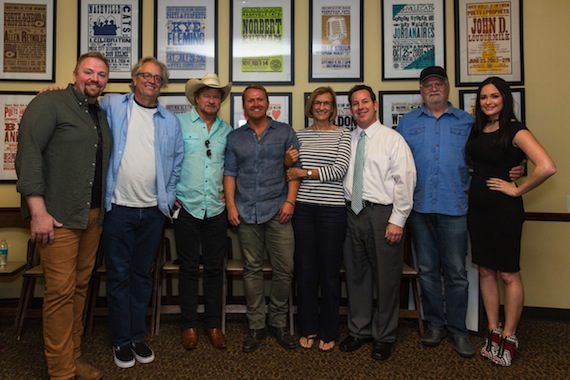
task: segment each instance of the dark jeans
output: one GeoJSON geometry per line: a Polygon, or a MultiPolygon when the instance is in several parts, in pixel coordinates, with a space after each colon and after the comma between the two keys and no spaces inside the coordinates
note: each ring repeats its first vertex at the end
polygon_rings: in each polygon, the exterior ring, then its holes
{"type": "Polygon", "coordinates": [[[107,273],[106,288],[109,311],[109,319],[113,345],[117,346],[144,341],[146,330],[146,315],[153,286],[152,271],[162,234],[165,217],[156,207],[148,208],[135,208],[113,205],[111,211],[107,212],[104,222],[102,239],[107,273]]]}
{"type": "Polygon", "coordinates": [[[425,214],[413,212],[408,220],[419,269],[424,316],[430,327],[437,329],[445,329],[446,325],[452,336],[468,336],[466,324],[466,318],[468,299],[468,281],[466,267],[466,258],[468,247],[467,216],[450,216],[439,214],[425,214]]]}
{"type": "Polygon", "coordinates": [[[183,322],[182,329],[198,327],[198,316],[197,312],[199,279],[198,273],[201,256],[204,268],[203,281],[204,305],[203,325],[204,329],[221,328],[221,321],[224,273],[224,263],[227,241],[227,214],[225,210],[219,215],[201,220],[194,217],[183,208],[174,224],[174,230],[178,259],[180,264],[179,283],[179,297],[183,322]]]}
{"type": "Polygon", "coordinates": [[[339,277],[340,263],[343,251],[343,242],[346,234],[347,216],[345,207],[320,206],[301,203],[297,203],[292,221],[295,237],[295,277],[297,284],[297,294],[298,311],[297,318],[300,335],[305,336],[318,333],[320,339],[326,343],[337,339],[339,334],[339,306],[340,290],[339,277]],[[319,288],[321,297],[319,303],[319,288]]]}

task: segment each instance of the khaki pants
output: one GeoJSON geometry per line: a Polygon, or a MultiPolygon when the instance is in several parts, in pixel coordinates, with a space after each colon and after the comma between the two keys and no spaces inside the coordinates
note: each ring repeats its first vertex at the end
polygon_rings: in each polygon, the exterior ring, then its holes
{"type": "Polygon", "coordinates": [[[45,351],[50,379],[67,379],[75,376],[75,367],[74,360],[81,356],[81,337],[83,333],[83,325],[82,320],[88,286],[95,260],[102,229],[99,223],[100,209],[93,209],[90,213],[89,223],[85,230],[60,228],[56,229],[54,243],[39,248],[40,257],[44,269],[45,285],[43,312],[43,324],[45,351]]]}

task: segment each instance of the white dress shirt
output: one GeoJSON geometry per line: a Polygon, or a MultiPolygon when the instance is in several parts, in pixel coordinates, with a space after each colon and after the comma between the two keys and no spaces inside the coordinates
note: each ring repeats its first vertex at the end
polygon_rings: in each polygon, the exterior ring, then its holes
{"type": "MultiPolygon", "coordinates": [[[[416,172],[414,160],[410,149],[404,139],[399,133],[377,121],[365,129],[366,137],[364,168],[363,200],[384,205],[393,205],[392,213],[388,222],[403,228],[412,209],[413,203],[413,195],[416,182],[416,172]]],[[[362,129],[358,127],[352,131],[351,146],[351,155],[349,167],[344,179],[344,190],[347,201],[351,201],[353,182],[356,150],[362,129]]]]}

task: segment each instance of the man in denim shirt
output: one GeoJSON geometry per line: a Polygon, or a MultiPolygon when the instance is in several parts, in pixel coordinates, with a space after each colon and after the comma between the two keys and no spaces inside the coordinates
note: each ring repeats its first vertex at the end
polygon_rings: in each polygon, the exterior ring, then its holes
{"type": "Polygon", "coordinates": [[[424,316],[428,323],[428,329],[421,342],[427,346],[437,346],[449,331],[454,341],[456,351],[463,357],[471,357],[476,353],[470,342],[465,320],[468,300],[468,283],[466,267],[466,260],[468,239],[466,218],[468,201],[469,177],[468,166],[465,159],[464,148],[474,121],[473,117],[464,111],[453,107],[448,101],[449,85],[447,74],[443,68],[435,66],[424,69],[420,76],[420,89],[424,104],[401,118],[397,130],[401,133],[412,150],[417,170],[417,184],[414,194],[414,206],[409,222],[420,273],[424,316]]]}
{"type": "Polygon", "coordinates": [[[249,331],[242,348],[243,352],[253,352],[258,348],[261,340],[266,337],[265,326],[264,283],[262,267],[264,253],[267,249],[273,270],[269,310],[269,331],[284,348],[292,349],[296,347],[296,339],[290,335],[286,326],[287,302],[291,287],[293,270],[294,238],[291,223],[297,192],[300,184],[298,180],[286,182],[284,159],[286,150],[291,146],[298,150],[299,146],[294,130],[289,125],[270,119],[267,115],[269,104],[267,92],[263,86],[252,84],[243,91],[243,107],[248,120],[247,124],[229,134],[225,154],[224,189],[227,205],[228,220],[232,226],[239,226],[238,231],[244,262],[244,281],[249,331]]]}

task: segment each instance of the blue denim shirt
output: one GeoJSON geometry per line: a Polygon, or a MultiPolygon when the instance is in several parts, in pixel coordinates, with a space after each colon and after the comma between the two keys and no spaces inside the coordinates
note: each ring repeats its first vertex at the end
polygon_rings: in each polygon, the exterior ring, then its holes
{"type": "Polygon", "coordinates": [[[416,165],[417,175],[417,183],[414,193],[414,203],[413,210],[422,213],[435,213],[453,216],[467,215],[469,183],[470,179],[464,151],[466,142],[474,122],[473,117],[464,111],[456,108],[449,104],[449,110],[437,119],[425,109],[425,105],[410,112],[401,118],[397,130],[402,134],[412,151],[416,165]]]}
{"type": "Polygon", "coordinates": [[[225,210],[225,203],[220,198],[223,188],[224,155],[226,146],[227,136],[233,129],[218,116],[209,131],[207,125],[202,120],[194,107],[188,112],[177,115],[181,124],[185,153],[179,181],[177,185],[177,197],[186,211],[196,218],[201,220],[219,215],[225,210]],[[208,148],[212,154],[208,157],[207,152],[208,148]],[[209,141],[209,147],[206,147],[205,141],[209,141]]]}
{"type": "MultiPolygon", "coordinates": [[[[170,218],[170,209],[174,203],[175,199],[176,184],[178,180],[184,153],[182,135],[179,121],[175,115],[159,104],[154,115],[154,128],[158,205],[159,210],[166,216],[170,218]]],[[[116,183],[116,178],[126,143],[128,120],[131,114],[134,100],[134,93],[125,94],[106,94],[100,102],[101,108],[106,111],[108,120],[113,136],[113,147],[111,155],[111,163],[107,175],[107,182],[105,198],[105,207],[107,211],[111,210],[111,201],[116,183]]]]}
{"type": "MultiPolygon", "coordinates": [[[[299,144],[294,130],[290,125],[272,120],[269,125],[258,139],[254,130],[247,124],[231,132],[228,136],[225,158],[224,176],[231,176],[236,177],[235,203],[240,216],[246,224],[259,224],[267,222],[276,215],[288,195],[288,187],[285,174],[284,158],[286,150],[291,146],[299,151],[299,144]]],[[[296,166],[300,165],[297,161],[296,166]]]]}

